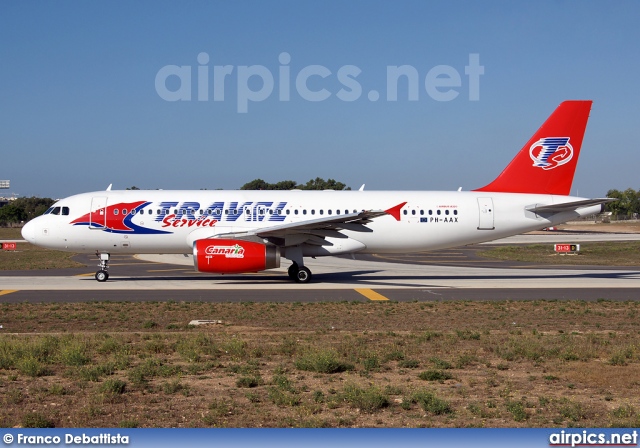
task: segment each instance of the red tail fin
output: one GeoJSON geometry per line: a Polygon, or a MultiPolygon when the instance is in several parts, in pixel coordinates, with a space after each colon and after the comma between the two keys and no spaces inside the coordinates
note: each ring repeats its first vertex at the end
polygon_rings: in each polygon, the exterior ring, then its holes
{"type": "Polygon", "coordinates": [[[591,106],[592,101],[564,101],[558,107],[498,177],[493,182],[474,191],[526,193],[536,193],[562,195],[569,195],[591,106]]]}

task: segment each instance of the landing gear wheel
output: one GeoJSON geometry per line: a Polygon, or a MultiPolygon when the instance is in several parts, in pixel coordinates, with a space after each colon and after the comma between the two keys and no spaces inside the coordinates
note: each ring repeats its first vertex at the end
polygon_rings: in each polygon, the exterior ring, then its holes
{"type": "Polygon", "coordinates": [[[95,279],[99,282],[105,282],[109,279],[108,269],[108,265],[110,254],[108,253],[100,253],[96,250],[96,254],[100,260],[99,269],[95,275],[95,279]]]}
{"type": "Polygon", "coordinates": [[[311,279],[312,275],[310,270],[307,268],[303,266],[303,267],[299,269],[297,273],[295,278],[296,282],[301,283],[308,283],[311,279]]]}
{"type": "Polygon", "coordinates": [[[296,275],[299,269],[298,264],[294,262],[288,269],[288,275],[291,279],[295,280],[296,279],[296,275]]]}

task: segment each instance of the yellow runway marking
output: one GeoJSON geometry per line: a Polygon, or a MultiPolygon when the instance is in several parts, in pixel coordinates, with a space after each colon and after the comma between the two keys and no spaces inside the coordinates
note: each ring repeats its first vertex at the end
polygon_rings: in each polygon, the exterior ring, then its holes
{"type": "Polygon", "coordinates": [[[0,296],[5,295],[16,292],[18,292],[18,290],[0,290],[0,296]]]}
{"type": "Polygon", "coordinates": [[[377,301],[388,301],[389,299],[382,295],[370,289],[356,289],[354,290],[364,296],[370,300],[377,301]]]}
{"type": "Polygon", "coordinates": [[[86,273],[82,274],[78,274],[74,276],[83,277],[93,276],[96,274],[92,273],[86,273]]]}

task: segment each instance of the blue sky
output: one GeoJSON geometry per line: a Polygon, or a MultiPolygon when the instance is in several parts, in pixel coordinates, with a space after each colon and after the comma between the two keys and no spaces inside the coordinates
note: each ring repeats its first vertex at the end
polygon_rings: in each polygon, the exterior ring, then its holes
{"type": "MultiPolygon", "coordinates": [[[[272,182],[288,179],[304,182],[314,177],[333,178],[357,189],[364,182],[369,190],[468,190],[488,184],[498,174],[559,103],[567,98],[595,100],[572,193],[590,197],[604,196],[609,188],[639,188],[640,48],[640,3],[633,1],[601,2],[582,1],[392,2],[357,1],[205,2],[122,1],[106,2],[0,2],[0,179],[11,179],[11,193],[59,198],[79,192],[135,186],[153,189],[235,189],[256,177],[272,182]],[[156,75],[166,66],[191,67],[191,101],[166,101],[156,88],[156,75]],[[428,94],[424,79],[432,68],[445,65],[461,75],[455,99],[440,102],[428,94]],[[387,66],[411,65],[419,75],[418,101],[409,101],[406,81],[399,84],[397,102],[386,99],[387,66]],[[257,75],[242,84],[241,67],[263,66],[274,78],[274,89],[264,100],[247,102],[247,113],[239,113],[238,96],[265,88],[257,75]],[[331,95],[323,101],[307,101],[296,89],[296,77],[306,66],[326,66],[328,77],[311,76],[306,83],[310,91],[326,90],[331,95]],[[363,93],[353,101],[342,101],[336,94],[346,86],[337,78],[340,68],[353,65],[361,72],[355,78],[363,93]],[[472,54],[477,54],[485,72],[479,78],[478,101],[470,101],[470,77],[464,74],[472,54]],[[223,86],[224,100],[213,101],[214,66],[233,66],[223,86]],[[208,67],[208,99],[199,102],[198,66],[208,67]],[[281,66],[290,72],[290,101],[280,100],[281,66]],[[207,64],[197,63],[200,52],[210,56],[207,64]],[[291,62],[280,64],[280,54],[287,53],[291,62]],[[377,102],[369,99],[370,90],[380,93],[377,102]]],[[[165,79],[166,90],[177,91],[182,87],[176,75],[165,79]]]]}

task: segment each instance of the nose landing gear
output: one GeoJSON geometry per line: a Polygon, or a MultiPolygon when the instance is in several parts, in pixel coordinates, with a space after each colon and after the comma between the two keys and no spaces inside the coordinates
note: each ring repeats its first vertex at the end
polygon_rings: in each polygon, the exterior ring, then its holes
{"type": "Polygon", "coordinates": [[[108,253],[100,253],[96,252],[96,254],[100,260],[100,265],[99,263],[100,270],[96,271],[95,278],[98,282],[104,282],[108,280],[109,276],[108,269],[108,265],[110,254],[108,253]]]}

